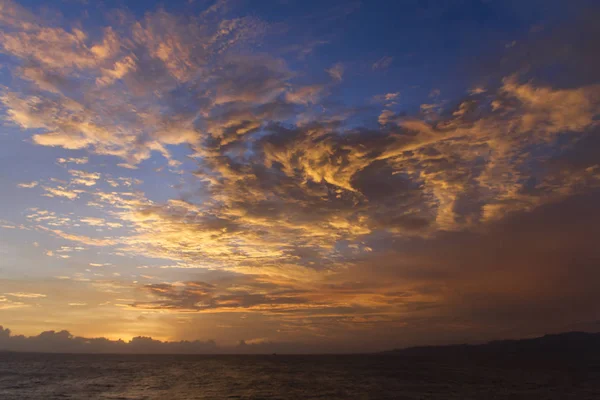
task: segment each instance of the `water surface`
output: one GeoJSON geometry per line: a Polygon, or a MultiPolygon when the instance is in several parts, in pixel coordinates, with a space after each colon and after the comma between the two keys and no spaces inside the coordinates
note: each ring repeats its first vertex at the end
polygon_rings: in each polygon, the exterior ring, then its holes
{"type": "Polygon", "coordinates": [[[588,399],[600,399],[600,367],[591,365],[576,367],[565,365],[493,365],[461,361],[440,361],[388,355],[234,356],[162,355],[83,355],[3,353],[0,357],[0,400],[45,399],[315,399],[588,399]]]}

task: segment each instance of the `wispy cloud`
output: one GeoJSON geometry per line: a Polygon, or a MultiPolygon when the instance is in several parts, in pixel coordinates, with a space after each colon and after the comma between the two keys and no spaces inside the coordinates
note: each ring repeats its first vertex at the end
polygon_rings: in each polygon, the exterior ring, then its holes
{"type": "Polygon", "coordinates": [[[389,56],[384,56],[372,64],[372,69],[375,70],[384,70],[390,67],[393,61],[393,57],[389,56]]]}
{"type": "Polygon", "coordinates": [[[16,292],[12,293],[4,293],[4,295],[21,298],[43,298],[47,296],[44,294],[35,293],[19,292],[16,292]]]}
{"type": "Polygon", "coordinates": [[[345,70],[345,68],[342,63],[337,63],[325,71],[336,81],[342,81],[345,70]]]}

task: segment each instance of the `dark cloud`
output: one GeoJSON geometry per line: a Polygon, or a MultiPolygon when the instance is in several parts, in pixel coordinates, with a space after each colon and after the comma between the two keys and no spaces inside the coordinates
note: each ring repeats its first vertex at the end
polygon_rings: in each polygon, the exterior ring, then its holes
{"type": "Polygon", "coordinates": [[[219,353],[224,350],[219,348],[214,341],[210,340],[205,342],[195,341],[164,342],[147,337],[134,337],[130,341],[116,340],[110,340],[106,338],[86,338],[71,335],[68,331],[45,331],[36,336],[27,337],[22,335],[12,335],[8,328],[4,329],[0,325],[0,349],[10,351],[69,353],[165,353],[169,354],[182,353],[219,353]]]}
{"type": "Polygon", "coordinates": [[[203,282],[185,282],[179,285],[165,284],[156,284],[146,285],[143,289],[159,299],[151,302],[136,302],[130,307],[145,309],[157,309],[189,311],[207,311],[219,309],[249,309],[259,306],[266,311],[271,307],[275,308],[279,306],[300,306],[309,303],[309,299],[301,297],[304,292],[300,290],[291,290],[279,286],[262,284],[249,280],[245,285],[238,281],[233,285],[223,285],[219,287],[203,282]],[[264,293],[267,288],[269,293],[264,293]]]}
{"type": "Polygon", "coordinates": [[[310,354],[330,352],[332,351],[346,353],[355,351],[352,347],[345,344],[332,342],[323,343],[283,342],[267,341],[269,340],[240,339],[237,345],[225,346],[219,345],[214,340],[200,341],[161,341],[145,336],[139,336],[127,341],[121,340],[111,340],[103,337],[95,338],[90,338],[75,336],[67,331],[45,331],[36,336],[12,335],[10,329],[0,326],[0,351],[38,352],[55,353],[93,353],[116,354],[270,354],[274,353],[287,354],[310,354]]]}
{"type": "Polygon", "coordinates": [[[364,291],[372,284],[383,282],[395,287],[403,281],[404,293],[427,295],[437,308],[434,315],[414,309],[404,314],[407,323],[406,332],[417,331],[431,338],[450,337],[452,332],[441,334],[439,329],[459,330],[463,335],[475,334],[485,338],[516,337],[553,331],[564,331],[582,323],[595,321],[599,298],[594,283],[599,277],[596,266],[600,259],[600,253],[594,241],[599,232],[600,214],[597,207],[600,193],[573,197],[561,202],[542,206],[529,213],[520,213],[489,226],[482,232],[444,234],[432,239],[415,239],[391,244],[387,254],[367,257],[348,272],[348,277],[364,284],[358,288],[364,291]],[[431,324],[429,333],[422,331],[421,322],[431,324]]]}

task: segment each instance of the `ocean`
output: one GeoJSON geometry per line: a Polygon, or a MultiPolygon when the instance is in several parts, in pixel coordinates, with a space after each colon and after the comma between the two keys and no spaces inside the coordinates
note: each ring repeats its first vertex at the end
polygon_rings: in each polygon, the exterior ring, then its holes
{"type": "Polygon", "coordinates": [[[546,399],[600,399],[600,366],[538,363],[524,365],[520,363],[499,364],[480,362],[415,358],[387,354],[369,355],[221,355],[93,355],[0,353],[0,400],[55,399],[271,399],[546,399]]]}

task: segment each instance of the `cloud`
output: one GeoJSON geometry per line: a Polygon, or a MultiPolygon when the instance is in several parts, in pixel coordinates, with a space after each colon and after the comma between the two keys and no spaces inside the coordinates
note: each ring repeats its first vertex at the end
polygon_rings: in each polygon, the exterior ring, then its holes
{"type": "Polygon", "coordinates": [[[80,190],[70,190],[62,186],[58,186],[56,187],[43,187],[45,192],[44,196],[49,197],[64,197],[70,200],[73,200],[77,198],[81,192],[80,190]]]}
{"type": "Polygon", "coordinates": [[[85,164],[89,161],[87,157],[74,158],[70,157],[72,158],[58,158],[57,161],[60,164],[66,164],[70,163],[77,164],[85,164]]]}
{"type": "Polygon", "coordinates": [[[70,181],[71,186],[72,185],[94,186],[100,178],[102,176],[98,173],[94,173],[78,170],[68,170],[69,174],[75,177],[70,181]]]}
{"type": "Polygon", "coordinates": [[[43,298],[47,296],[44,294],[35,293],[19,292],[15,292],[13,293],[4,293],[5,295],[14,297],[23,298],[43,298]]]}
{"type": "Polygon", "coordinates": [[[345,68],[342,63],[337,63],[325,71],[336,81],[341,82],[343,79],[345,68]]]}
{"type": "Polygon", "coordinates": [[[21,188],[33,188],[37,186],[38,186],[39,182],[35,181],[31,181],[33,182],[25,183],[19,183],[17,186],[21,188]]]}
{"type": "Polygon", "coordinates": [[[187,143],[197,145],[200,132],[192,125],[196,115],[177,116],[179,109],[164,113],[165,107],[169,108],[170,94],[180,82],[200,90],[200,101],[209,101],[214,105],[245,98],[251,99],[258,86],[250,86],[255,79],[246,79],[247,90],[232,74],[242,79],[249,74],[266,74],[263,82],[266,96],[270,93],[282,93],[276,78],[268,77],[269,71],[260,69],[269,64],[285,73],[280,60],[266,62],[252,71],[238,68],[248,68],[257,63],[234,61],[234,56],[226,56],[228,49],[239,43],[251,40],[261,34],[261,22],[251,18],[240,18],[215,22],[182,19],[161,11],[149,14],[141,21],[124,20],[126,35],[116,34],[117,29],[105,28],[102,37],[93,44],[86,33],[77,28],[67,29],[45,26],[40,22],[13,27],[14,31],[4,32],[0,39],[2,51],[26,67],[15,67],[13,71],[21,80],[32,81],[47,94],[40,98],[34,90],[19,94],[8,92],[2,98],[9,119],[23,129],[40,128],[46,131],[32,136],[34,143],[45,146],[62,147],[66,149],[90,149],[99,154],[116,156],[127,160],[123,165],[133,166],[150,157],[152,150],[170,158],[166,145],[187,143]],[[165,104],[147,104],[146,94],[164,92],[165,104]],[[215,55],[230,61],[222,63],[221,68],[209,68],[209,63],[215,55]],[[74,91],[84,91],[88,94],[85,100],[73,95],[74,91]],[[233,91],[226,86],[235,83],[240,89],[233,91]],[[123,86],[128,94],[121,96],[123,86]],[[159,107],[164,110],[160,113],[156,112],[159,107]]]}
{"type": "Polygon", "coordinates": [[[372,68],[374,71],[377,70],[384,70],[388,68],[389,68],[393,61],[393,57],[387,56],[385,56],[373,63],[372,68]]]}
{"type": "MultiPolygon", "coordinates": [[[[558,135],[573,135],[574,130],[588,136],[596,124],[594,117],[598,102],[596,86],[564,90],[556,90],[520,82],[513,76],[504,80],[493,98],[501,105],[490,109],[490,98],[467,100],[433,122],[398,115],[386,109],[379,117],[382,127],[377,130],[346,128],[335,123],[319,122],[296,126],[273,122],[254,128],[229,134],[213,129],[213,142],[202,148],[196,176],[207,183],[202,190],[203,195],[213,200],[202,204],[174,199],[158,205],[141,195],[121,197],[115,193],[94,192],[98,206],[111,208],[114,227],[129,227],[123,237],[95,238],[55,229],[48,230],[65,239],[95,246],[117,246],[121,252],[151,256],[174,261],[182,268],[217,268],[228,270],[285,263],[326,270],[369,250],[362,243],[369,234],[390,234],[405,237],[433,236],[441,232],[474,229],[515,212],[528,211],[579,192],[583,180],[589,189],[598,185],[598,172],[592,163],[574,175],[542,175],[527,157],[531,143],[544,148],[552,146],[558,135]],[[539,190],[527,189],[534,172],[539,190]]],[[[241,97],[222,105],[234,104],[231,116],[246,107],[239,104],[271,103],[272,97],[255,92],[246,100],[241,97]]],[[[93,185],[100,174],[68,170],[75,178],[71,184],[93,185]]],[[[74,199],[82,192],[59,185],[45,188],[48,193],[74,199]]],[[[281,84],[264,83],[265,94],[281,84]]],[[[84,219],[94,224],[100,220],[84,219]]]]}
{"type": "Polygon", "coordinates": [[[478,95],[486,92],[486,90],[484,87],[478,86],[469,90],[469,93],[473,95],[478,95]]]}
{"type": "Polygon", "coordinates": [[[169,354],[178,353],[218,353],[218,349],[214,341],[203,342],[199,341],[164,342],[146,337],[136,337],[127,342],[120,340],[111,340],[104,338],[88,338],[73,336],[67,331],[45,331],[36,336],[12,335],[10,330],[0,327],[0,345],[3,349],[15,351],[23,351],[83,353],[165,353],[169,354]]]}
{"type": "Polygon", "coordinates": [[[276,312],[314,308],[314,304],[308,305],[308,299],[301,297],[302,292],[298,290],[287,290],[280,288],[273,288],[268,294],[264,291],[271,286],[265,283],[248,281],[244,286],[239,282],[227,287],[219,288],[214,285],[203,282],[184,282],[178,285],[166,284],[150,284],[143,288],[159,299],[151,302],[134,302],[131,307],[143,309],[152,309],[182,311],[210,312],[219,311],[233,311],[241,309],[250,311],[255,309],[264,312],[275,310],[276,312]]]}
{"type": "Polygon", "coordinates": [[[4,296],[0,296],[0,310],[6,310],[19,308],[28,307],[29,305],[19,301],[13,301],[9,299],[8,299],[4,296]]]}
{"type": "Polygon", "coordinates": [[[271,354],[275,352],[284,354],[305,353],[322,353],[328,348],[337,347],[337,351],[347,352],[351,351],[348,347],[332,344],[326,346],[312,343],[308,344],[295,342],[274,342],[264,338],[251,338],[239,341],[239,345],[229,346],[219,346],[214,340],[172,341],[164,341],[153,339],[147,336],[137,336],[128,341],[120,340],[111,340],[104,337],[85,337],[75,336],[66,330],[56,331],[45,331],[35,336],[13,335],[10,329],[0,326],[0,346],[4,349],[11,351],[44,352],[51,353],[87,353],[122,354],[271,354]]]}
{"type": "Polygon", "coordinates": [[[286,93],[286,100],[291,103],[298,104],[303,104],[305,105],[310,103],[317,104],[324,90],[323,86],[317,85],[312,85],[310,86],[300,87],[286,93]]]}
{"type": "Polygon", "coordinates": [[[383,110],[379,116],[378,121],[381,125],[385,125],[394,120],[395,114],[393,111],[389,110],[383,110]]]}
{"type": "MultiPolygon", "coordinates": [[[[378,103],[384,103],[385,108],[391,108],[397,105],[398,105],[398,101],[400,97],[400,92],[389,92],[391,93],[387,93],[379,95],[373,96],[372,101],[378,103]]],[[[388,113],[392,113],[393,115],[392,111],[388,110],[384,110],[382,113],[387,111],[388,113]]]]}
{"type": "Polygon", "coordinates": [[[116,240],[109,238],[94,238],[86,236],[72,234],[62,231],[58,229],[50,229],[39,225],[38,229],[51,233],[59,237],[67,240],[92,246],[110,246],[116,244],[116,240]]]}

